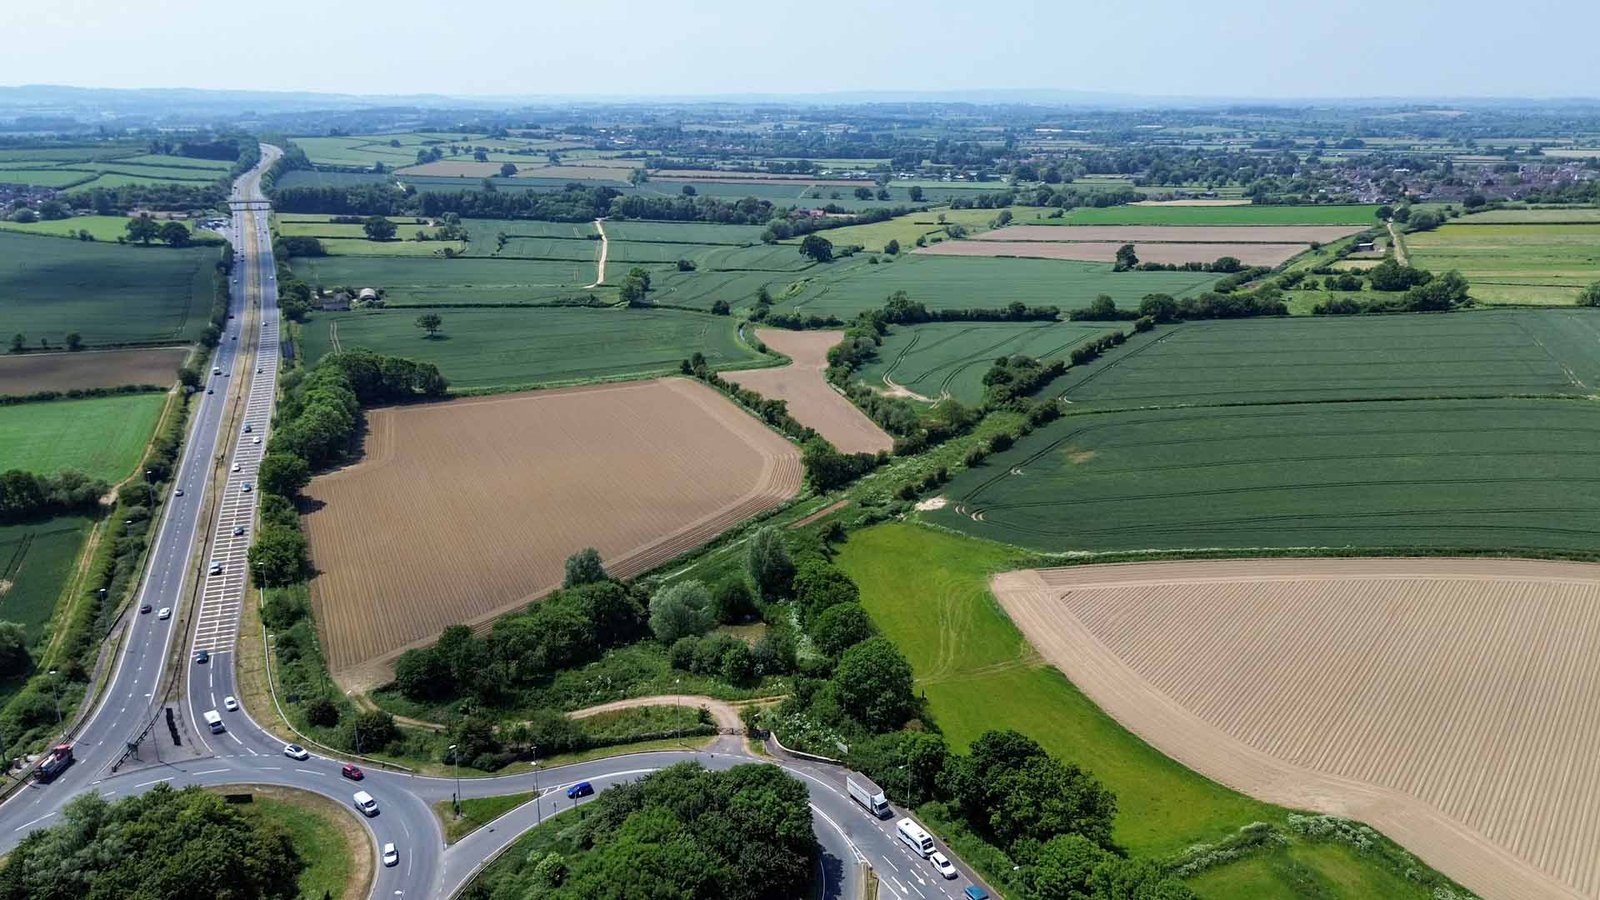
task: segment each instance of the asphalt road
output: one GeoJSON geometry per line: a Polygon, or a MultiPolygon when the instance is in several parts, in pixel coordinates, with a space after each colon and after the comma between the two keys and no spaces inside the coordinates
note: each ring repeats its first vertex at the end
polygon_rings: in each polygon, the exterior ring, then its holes
{"type": "Polygon", "coordinates": [[[857,897],[860,862],[869,862],[881,878],[880,897],[910,900],[959,899],[967,874],[947,882],[894,835],[900,812],[883,821],[871,816],[845,794],[843,769],[822,764],[748,755],[740,739],[724,738],[709,750],[641,753],[519,774],[459,779],[462,796],[475,797],[537,791],[541,796],[447,848],[432,805],[452,799],[458,780],[370,770],[359,785],[340,775],[341,761],[315,754],[305,761],[286,758],[283,743],[242,710],[226,711],[225,698],[236,697],[234,659],[240,607],[246,598],[246,556],[256,511],[255,471],[268,438],[279,357],[277,289],[260,174],[280,153],[264,146],[261,165],[236,182],[230,239],[244,252],[235,265],[232,317],[213,361],[222,373],[205,377],[211,392],[194,397],[190,429],[173,488],[157,529],[148,565],[108,687],[74,740],[77,762],[50,784],[29,784],[0,806],[0,853],[9,852],[32,828],[50,826],[70,797],[90,789],[112,798],[137,793],[163,782],[179,785],[269,784],[312,791],[349,804],[356,789],[369,791],[379,803],[377,815],[361,818],[373,841],[372,853],[391,841],[401,853],[396,867],[377,866],[371,897],[452,897],[483,865],[539,820],[572,808],[564,789],[585,780],[598,790],[689,759],[717,769],[748,762],[777,763],[808,785],[828,898],[857,897]],[[183,696],[174,706],[184,745],[172,746],[157,693],[166,659],[182,646],[183,696]],[[203,723],[208,710],[220,714],[224,730],[214,733],[203,723]],[[128,758],[129,742],[138,742],[138,754],[128,758]],[[146,602],[154,608],[150,615],[136,612],[146,602]],[[158,617],[164,607],[174,611],[169,620],[158,617]]]}

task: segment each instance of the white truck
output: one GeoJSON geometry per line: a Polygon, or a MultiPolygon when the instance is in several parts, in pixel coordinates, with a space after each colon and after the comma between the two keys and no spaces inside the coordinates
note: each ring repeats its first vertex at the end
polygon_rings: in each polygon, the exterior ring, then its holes
{"type": "Polygon", "coordinates": [[[888,818],[892,813],[886,795],[880,787],[864,776],[850,772],[846,778],[846,785],[849,796],[878,818],[888,818]]]}

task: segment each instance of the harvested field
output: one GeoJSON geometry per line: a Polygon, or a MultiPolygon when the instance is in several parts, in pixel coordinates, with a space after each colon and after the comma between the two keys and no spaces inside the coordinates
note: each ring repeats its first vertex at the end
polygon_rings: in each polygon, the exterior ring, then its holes
{"type": "Polygon", "coordinates": [[[705,386],[680,378],[372,410],[360,462],[314,480],[306,492],[315,510],[304,518],[318,574],[312,583],[313,604],[331,668],[345,687],[369,687],[386,679],[388,665],[402,649],[432,640],[446,625],[484,623],[559,586],[566,556],[589,545],[599,549],[609,572],[628,578],[693,548],[729,527],[796,494],[802,474],[796,448],[705,386]]]}
{"type": "Polygon", "coordinates": [[[1315,242],[1328,243],[1363,230],[1355,226],[1139,226],[1091,225],[1063,227],[1055,225],[1013,225],[974,236],[975,241],[1043,241],[1048,242],[1111,241],[1121,243],[1218,243],[1222,244],[1265,243],[1291,244],[1315,242]]]}
{"type": "Polygon", "coordinates": [[[0,395],[21,395],[44,391],[61,391],[129,385],[148,385],[167,386],[176,381],[177,372],[190,351],[187,347],[117,350],[90,352],[29,354],[0,356],[0,395]]]}
{"type": "Polygon", "coordinates": [[[770,348],[792,358],[792,364],[784,367],[721,373],[728,380],[770,398],[787,401],[789,413],[802,423],[814,429],[844,453],[874,453],[891,449],[894,440],[847,399],[834,390],[826,380],[827,351],[843,338],[841,331],[811,331],[799,332],[775,329],[756,329],[756,336],[770,348]]]}
{"type": "Polygon", "coordinates": [[[1263,800],[1365,820],[1485,898],[1600,897],[1600,864],[1593,851],[1600,828],[1600,768],[1593,764],[1593,746],[1600,737],[1600,687],[1592,662],[1600,652],[1600,566],[1526,560],[1364,559],[1215,561],[1079,567],[1001,574],[992,581],[995,594],[1029,641],[1097,704],[1153,745],[1193,769],[1263,800]]]}
{"type": "MultiPolygon", "coordinates": [[[[985,240],[969,241],[940,242],[914,252],[927,255],[979,257],[1018,257],[1091,262],[1114,262],[1117,250],[1127,241],[1097,243],[1093,242],[1047,242],[1038,240],[1016,241],[985,240]]],[[[1309,249],[1307,244],[1285,243],[1136,243],[1135,248],[1139,261],[1166,264],[1180,264],[1190,262],[1212,262],[1223,256],[1233,256],[1246,265],[1275,266],[1309,249]]]]}

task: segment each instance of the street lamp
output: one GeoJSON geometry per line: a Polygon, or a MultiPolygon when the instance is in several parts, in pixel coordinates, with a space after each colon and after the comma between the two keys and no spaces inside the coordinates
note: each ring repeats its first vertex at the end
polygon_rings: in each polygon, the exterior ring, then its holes
{"type": "Polygon", "coordinates": [[[453,796],[453,800],[456,818],[459,819],[461,815],[459,776],[459,756],[457,752],[458,745],[453,744],[448,747],[451,754],[455,777],[455,792],[453,796]]]}
{"type": "Polygon", "coordinates": [[[535,743],[532,748],[535,790],[536,825],[542,824],[542,810],[540,806],[541,799],[538,778],[537,747],[535,743]]]}
{"type": "Polygon", "coordinates": [[[681,679],[674,679],[675,688],[674,693],[675,708],[674,721],[675,742],[681,743],[681,692],[679,686],[681,683],[681,679]]]}
{"type": "Polygon", "coordinates": [[[52,677],[52,683],[56,709],[58,716],[58,728],[62,723],[62,715],[60,703],[60,681],[57,677],[57,670],[51,669],[47,674],[52,677]]]}

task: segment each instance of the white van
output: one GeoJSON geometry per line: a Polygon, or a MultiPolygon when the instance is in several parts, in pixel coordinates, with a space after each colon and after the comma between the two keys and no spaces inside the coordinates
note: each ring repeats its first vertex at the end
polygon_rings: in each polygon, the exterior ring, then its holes
{"type": "Polygon", "coordinates": [[[221,733],[226,730],[219,712],[213,709],[204,713],[203,718],[205,722],[209,727],[212,733],[221,733]]]}
{"type": "Polygon", "coordinates": [[[934,842],[927,832],[910,818],[903,818],[897,822],[896,830],[900,840],[926,860],[935,850],[934,842]]]}
{"type": "Polygon", "coordinates": [[[353,803],[356,809],[366,816],[370,817],[378,814],[378,805],[375,799],[371,795],[364,791],[356,791],[353,796],[353,803]]]}

